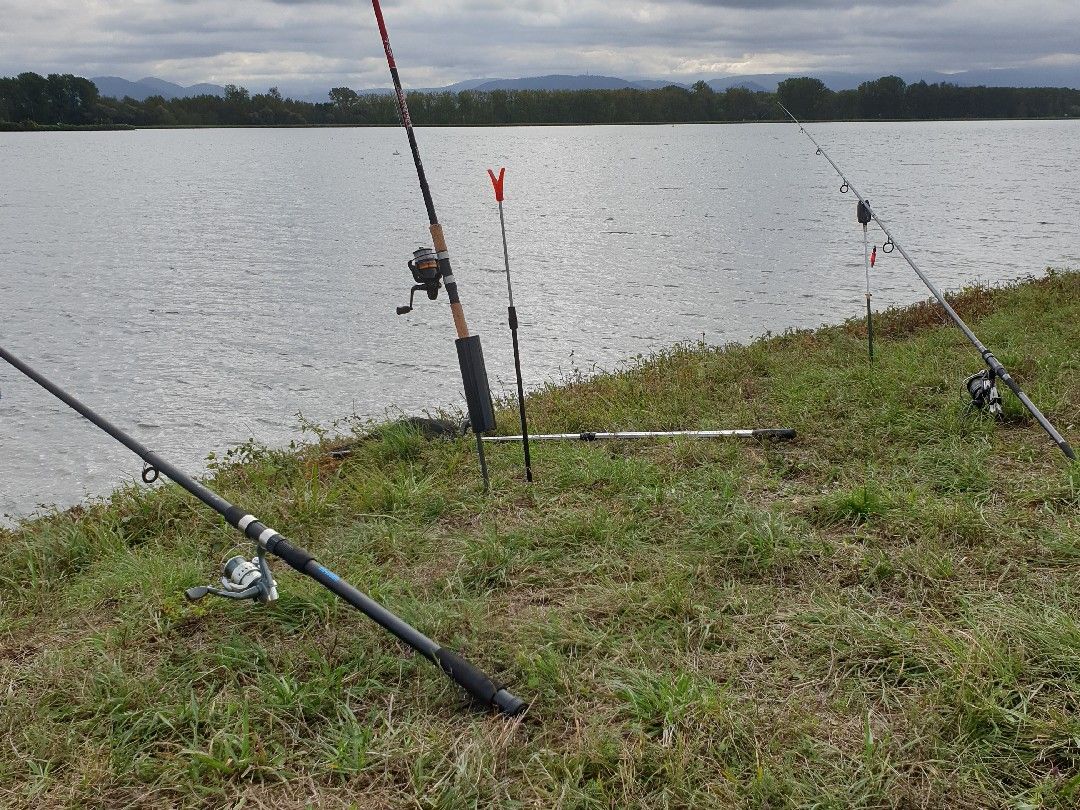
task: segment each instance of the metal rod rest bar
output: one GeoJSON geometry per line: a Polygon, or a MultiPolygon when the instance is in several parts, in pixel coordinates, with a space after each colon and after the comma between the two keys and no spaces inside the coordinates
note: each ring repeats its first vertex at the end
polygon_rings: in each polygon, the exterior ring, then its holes
{"type": "MultiPolygon", "coordinates": [[[[583,441],[636,439],[678,437],[701,438],[766,438],[788,440],[796,437],[795,430],[788,428],[772,428],[766,429],[701,430],[695,431],[637,431],[591,432],[544,434],[530,434],[530,440],[579,440],[583,441]]],[[[487,442],[521,442],[522,435],[510,436],[486,436],[482,439],[487,442]]]]}

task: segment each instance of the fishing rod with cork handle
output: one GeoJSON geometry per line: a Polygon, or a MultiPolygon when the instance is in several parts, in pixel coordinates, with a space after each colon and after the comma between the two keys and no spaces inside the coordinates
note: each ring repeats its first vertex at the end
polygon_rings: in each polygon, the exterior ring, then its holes
{"type": "Polygon", "coordinates": [[[456,345],[471,428],[476,436],[478,456],[486,492],[490,486],[482,438],[483,434],[495,429],[494,410],[479,336],[470,334],[465,318],[442,227],[439,222],[419,151],[414,130],[379,0],[371,0],[394,88],[401,122],[406,132],[429,222],[429,230],[434,250],[424,247],[418,248],[408,266],[416,283],[410,292],[409,305],[397,308],[397,315],[406,314],[412,310],[413,298],[416,292],[423,291],[431,301],[436,299],[440,288],[445,287],[456,331],[456,345]]]}
{"type": "Polygon", "coordinates": [[[348,583],[313,557],[308,551],[292,543],[249,513],[191,477],[0,346],[1,358],[141,458],[145,465],[142,474],[143,482],[152,483],[163,474],[220,515],[233,527],[255,543],[255,555],[250,561],[241,556],[231,558],[224,564],[220,587],[201,586],[188,589],[185,595],[192,602],[213,594],[233,600],[249,599],[264,604],[278,599],[277,587],[266,560],[266,554],[274,555],[332,592],[438,667],[468,693],[477,704],[512,716],[522,712],[528,705],[496,683],[478,668],[453,651],[441,646],[383,606],[348,583]]]}
{"type": "Polygon", "coordinates": [[[996,380],[1000,379],[1014,393],[1021,403],[1068,459],[1075,460],[1075,453],[1066,440],[1031,400],[996,357],[978,338],[971,329],[960,317],[941,292],[919,267],[900,243],[896,240],[880,217],[871,207],[869,202],[850,182],[839,167],[796,117],[783,105],[777,102],[781,108],[815,146],[817,154],[823,156],[842,180],[841,192],[845,194],[849,190],[856,196],[860,205],[886,236],[886,240],[882,247],[884,253],[898,251],[922,282],[931,292],[948,316],[980,354],[987,368],[968,378],[965,385],[974,402],[995,414],[1000,413],[1000,397],[997,392],[996,380]]]}

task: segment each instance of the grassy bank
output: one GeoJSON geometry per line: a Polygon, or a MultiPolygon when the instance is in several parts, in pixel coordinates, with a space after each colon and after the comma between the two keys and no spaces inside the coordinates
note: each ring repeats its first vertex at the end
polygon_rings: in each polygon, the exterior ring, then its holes
{"type": "MultiPolygon", "coordinates": [[[[249,448],[218,468],[213,486],[278,528],[441,643],[456,647],[533,703],[522,722],[471,713],[446,678],[319,587],[277,565],[282,598],[272,608],[182,600],[183,588],[207,581],[239,539],[214,514],[173,487],[129,488],[104,503],[0,531],[0,806],[96,806],[393,807],[1076,807],[1080,800],[1080,465],[1070,465],[1009,394],[1003,425],[966,411],[960,381],[981,366],[969,344],[928,305],[885,314],[876,321],[878,359],[871,379],[861,324],[793,333],[735,347],[682,346],[616,374],[541,390],[529,402],[534,429],[793,426],[801,438],[785,445],[697,441],[535,445],[536,484],[522,483],[519,447],[490,447],[493,494],[481,495],[470,440],[426,442],[401,428],[357,444],[349,458],[333,459],[323,444],[288,453],[249,448]]],[[[1075,445],[1080,443],[1080,274],[1054,274],[1036,282],[957,295],[956,307],[1075,445]]],[[[513,433],[515,416],[504,408],[499,425],[513,433]]]]}

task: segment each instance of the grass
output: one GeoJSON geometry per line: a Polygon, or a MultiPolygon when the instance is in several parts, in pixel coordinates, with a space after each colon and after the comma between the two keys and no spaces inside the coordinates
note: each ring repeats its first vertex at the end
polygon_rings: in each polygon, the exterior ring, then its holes
{"type": "MultiPolygon", "coordinates": [[[[405,429],[384,428],[343,459],[326,453],[340,438],[285,452],[251,446],[215,463],[212,486],[271,524],[425,632],[498,676],[532,704],[519,722],[473,712],[439,672],[312,582],[277,564],[281,600],[269,608],[182,599],[183,588],[208,581],[239,538],[212,513],[173,486],[127,488],[102,501],[0,531],[0,805],[7,807],[419,807],[1076,808],[1080,801],[1080,466],[1068,463],[1008,393],[1001,425],[967,410],[960,382],[980,365],[977,356],[931,305],[880,314],[874,375],[867,374],[864,333],[858,322],[766,338],[747,346],[680,346],[598,379],[573,378],[533,394],[528,407],[536,431],[793,426],[801,436],[787,445],[714,441],[536,444],[534,486],[523,483],[519,447],[491,446],[492,495],[481,495],[471,440],[425,441],[405,429]]],[[[1080,407],[1080,273],[1058,273],[1007,288],[968,290],[954,304],[1075,446],[1080,407]]],[[[512,433],[516,414],[504,407],[499,424],[512,433]]]]}

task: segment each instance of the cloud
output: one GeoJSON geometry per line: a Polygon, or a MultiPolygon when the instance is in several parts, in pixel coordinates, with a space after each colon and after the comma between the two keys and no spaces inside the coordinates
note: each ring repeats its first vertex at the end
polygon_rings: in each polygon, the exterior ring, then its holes
{"type": "MultiPolygon", "coordinates": [[[[634,77],[697,79],[722,75],[830,69],[875,72],[953,70],[1033,64],[1068,64],[1080,60],[1080,3],[1070,0],[1040,2],[1037,15],[1028,7],[989,0],[902,0],[887,4],[857,0],[538,0],[529,3],[483,0],[387,0],[383,9],[407,86],[434,86],[469,78],[592,72],[634,77]]],[[[386,86],[388,80],[370,6],[349,0],[115,0],[34,0],[0,0],[0,75],[28,70],[136,77],[151,75],[185,83],[204,81],[281,87],[348,85],[356,87],[386,86]]]]}

